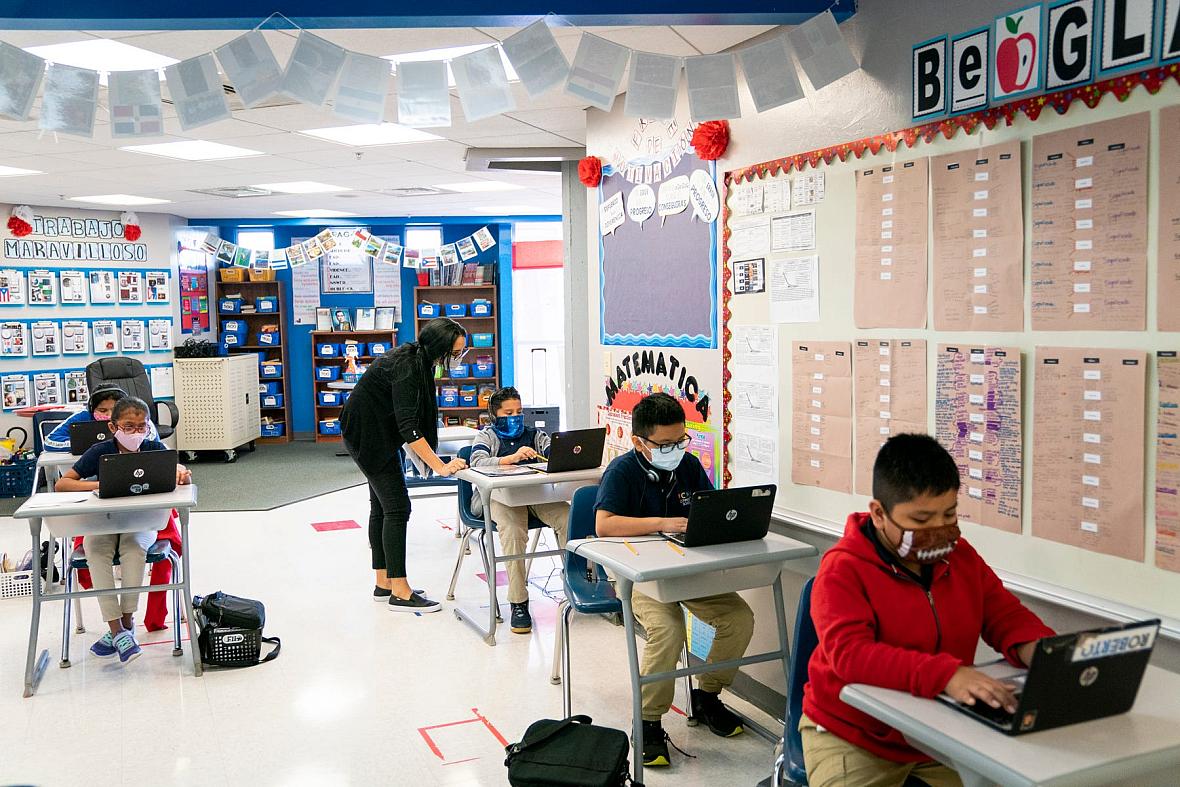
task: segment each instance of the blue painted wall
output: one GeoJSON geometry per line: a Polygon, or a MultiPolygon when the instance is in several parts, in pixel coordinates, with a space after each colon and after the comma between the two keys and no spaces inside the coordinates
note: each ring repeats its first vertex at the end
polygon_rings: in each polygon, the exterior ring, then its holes
{"type": "MultiPolygon", "coordinates": [[[[378,236],[398,236],[404,241],[407,227],[437,226],[441,228],[444,243],[451,243],[470,235],[487,225],[498,244],[471,261],[482,264],[495,263],[499,288],[498,299],[499,368],[502,386],[513,384],[512,283],[512,228],[514,220],[541,221],[561,221],[559,216],[505,218],[451,217],[400,219],[385,218],[316,220],[297,220],[267,222],[251,219],[190,220],[191,225],[216,227],[223,239],[236,241],[238,230],[272,229],[276,248],[291,246],[292,239],[310,237],[327,227],[364,226],[378,236]]],[[[284,341],[288,342],[288,376],[295,432],[312,432],[314,428],[313,386],[311,352],[311,335],[314,325],[293,325],[291,275],[288,271],[278,271],[277,278],[283,285],[288,312],[283,329],[284,341]]],[[[415,329],[413,317],[414,289],[417,284],[416,271],[402,268],[402,322],[398,327],[398,343],[413,341],[415,329]]],[[[353,309],[373,305],[373,294],[357,295],[321,295],[321,306],[353,309]]]]}

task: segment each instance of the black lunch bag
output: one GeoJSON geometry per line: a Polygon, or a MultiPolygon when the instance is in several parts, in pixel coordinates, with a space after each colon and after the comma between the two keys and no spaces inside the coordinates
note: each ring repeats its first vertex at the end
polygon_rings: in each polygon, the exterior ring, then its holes
{"type": "Polygon", "coordinates": [[[277,637],[266,637],[261,634],[265,623],[265,608],[261,602],[234,596],[218,591],[206,597],[195,597],[193,607],[200,630],[198,641],[202,662],[215,666],[228,667],[243,667],[266,663],[278,657],[282,641],[277,637]],[[261,646],[264,642],[275,646],[264,658],[260,658],[261,646]]]}
{"type": "Polygon", "coordinates": [[[521,741],[507,746],[505,764],[508,768],[509,783],[514,787],[622,787],[629,784],[635,787],[644,787],[631,781],[628,757],[630,747],[628,736],[620,730],[593,725],[590,716],[576,715],[563,720],[542,719],[528,726],[521,741]]]}

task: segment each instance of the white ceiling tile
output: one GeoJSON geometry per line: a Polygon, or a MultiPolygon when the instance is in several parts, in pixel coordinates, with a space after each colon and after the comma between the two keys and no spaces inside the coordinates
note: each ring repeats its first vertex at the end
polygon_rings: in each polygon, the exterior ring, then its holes
{"type": "Polygon", "coordinates": [[[0,40],[15,46],[22,48],[68,43],[90,40],[95,36],[77,31],[53,30],[6,30],[0,33],[0,40]]]}

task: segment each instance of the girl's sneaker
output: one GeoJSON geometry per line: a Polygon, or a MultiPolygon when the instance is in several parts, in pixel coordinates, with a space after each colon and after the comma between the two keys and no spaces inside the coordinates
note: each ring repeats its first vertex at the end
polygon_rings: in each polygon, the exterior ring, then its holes
{"type": "Polygon", "coordinates": [[[108,631],[97,641],[90,647],[91,653],[100,658],[107,658],[115,656],[119,652],[114,643],[114,636],[108,631]]]}
{"type": "Polygon", "coordinates": [[[132,632],[124,630],[113,637],[115,647],[117,650],[121,664],[126,664],[141,655],[142,651],[132,632]]]}

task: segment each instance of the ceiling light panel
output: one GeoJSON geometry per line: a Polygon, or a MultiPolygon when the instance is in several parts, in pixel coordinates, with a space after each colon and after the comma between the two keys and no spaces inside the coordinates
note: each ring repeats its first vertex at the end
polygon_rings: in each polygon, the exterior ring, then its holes
{"type": "Polygon", "coordinates": [[[298,133],[336,143],[356,147],[403,144],[438,140],[442,137],[423,131],[402,126],[395,123],[384,123],[380,124],[365,124],[302,130],[298,133]]]}
{"type": "Polygon", "coordinates": [[[242,158],[266,155],[261,151],[202,140],[188,140],[175,142],[141,145],[122,146],[120,150],[189,161],[209,161],[242,158]]]}
{"type": "Polygon", "coordinates": [[[98,195],[71,197],[69,199],[74,201],[113,206],[143,206],[169,203],[171,200],[124,194],[108,194],[104,195],[98,195]]]}

